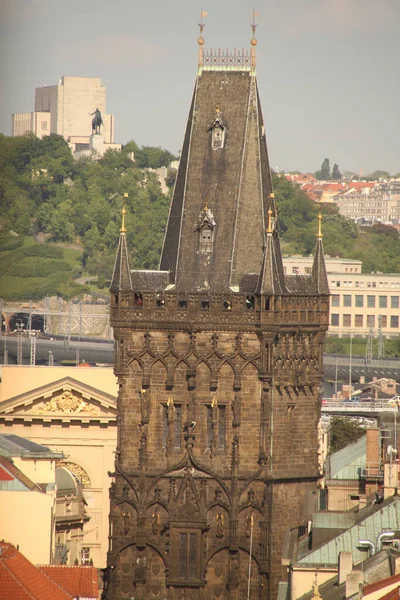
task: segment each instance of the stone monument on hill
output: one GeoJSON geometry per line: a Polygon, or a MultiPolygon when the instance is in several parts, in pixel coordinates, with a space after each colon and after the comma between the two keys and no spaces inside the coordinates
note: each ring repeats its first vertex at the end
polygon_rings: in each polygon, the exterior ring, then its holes
{"type": "Polygon", "coordinates": [[[115,370],[119,383],[118,410],[118,442],[110,498],[110,543],[104,596],[109,600],[165,598],[173,600],[275,598],[282,573],[281,554],[285,530],[302,522],[303,497],[318,484],[318,423],[320,415],[319,387],[322,375],[323,341],[328,324],[329,296],[320,227],[317,236],[315,256],[311,275],[286,276],[283,269],[277,222],[277,208],[273,190],[255,69],[256,38],[252,39],[250,52],[203,52],[204,39],[200,35],[198,71],[163,248],[159,271],[130,271],[125,227],[123,222],[111,286],[111,321],[115,337],[115,370]]]}

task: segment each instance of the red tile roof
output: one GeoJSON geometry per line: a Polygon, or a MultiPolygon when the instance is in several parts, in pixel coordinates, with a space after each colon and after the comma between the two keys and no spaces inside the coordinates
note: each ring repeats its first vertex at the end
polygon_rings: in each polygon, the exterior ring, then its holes
{"type": "Polygon", "coordinates": [[[395,588],[386,593],[385,595],[380,597],[378,600],[395,600],[398,598],[399,598],[400,593],[400,589],[399,587],[395,587],[395,588]]]}
{"type": "Polygon", "coordinates": [[[366,595],[379,590],[400,581],[400,574],[397,574],[392,576],[385,579],[380,580],[374,583],[364,586],[363,591],[363,596],[367,596],[366,595]]]}
{"type": "Polygon", "coordinates": [[[72,600],[73,596],[66,592],[22,555],[15,547],[8,543],[0,542],[0,600],[72,600]]]}
{"type": "Polygon", "coordinates": [[[67,592],[73,596],[93,598],[98,598],[98,580],[97,569],[92,566],[77,566],[55,565],[39,565],[38,568],[67,592]]]}

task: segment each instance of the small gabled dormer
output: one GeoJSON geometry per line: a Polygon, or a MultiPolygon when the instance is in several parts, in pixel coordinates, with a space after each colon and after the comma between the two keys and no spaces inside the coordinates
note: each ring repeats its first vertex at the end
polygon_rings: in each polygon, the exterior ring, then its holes
{"type": "Polygon", "coordinates": [[[198,225],[195,230],[199,232],[199,252],[202,254],[207,254],[212,252],[213,248],[214,235],[214,231],[216,224],[212,213],[206,202],[205,205],[199,216],[199,221],[198,225]]]}
{"type": "Polygon", "coordinates": [[[213,150],[220,149],[224,148],[226,126],[222,118],[219,105],[216,108],[216,114],[214,120],[210,126],[209,125],[208,131],[211,132],[211,146],[213,150]]]}

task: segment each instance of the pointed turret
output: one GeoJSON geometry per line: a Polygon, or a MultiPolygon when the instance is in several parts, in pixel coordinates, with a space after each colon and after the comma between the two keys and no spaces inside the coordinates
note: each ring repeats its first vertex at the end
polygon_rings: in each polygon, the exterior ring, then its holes
{"type": "Polygon", "coordinates": [[[324,253],[322,239],[322,229],[321,225],[322,217],[321,212],[319,212],[318,217],[318,225],[317,240],[316,245],[313,265],[312,270],[312,276],[315,287],[318,294],[328,294],[330,293],[324,257],[324,253]]]}
{"type": "MultiPolygon", "coordinates": [[[[131,278],[129,264],[128,251],[126,239],[125,216],[126,212],[125,205],[122,210],[122,223],[121,227],[118,247],[110,289],[110,291],[116,294],[122,291],[128,291],[132,290],[131,278]]],[[[128,194],[124,194],[125,199],[128,194]]]]}
{"type": "Polygon", "coordinates": [[[259,294],[268,295],[272,295],[281,294],[286,292],[286,288],[284,280],[284,275],[281,256],[280,252],[278,235],[275,229],[276,225],[276,218],[273,217],[273,211],[271,207],[274,206],[274,195],[271,193],[268,214],[268,223],[266,231],[266,240],[262,266],[256,288],[255,292],[259,294]]]}

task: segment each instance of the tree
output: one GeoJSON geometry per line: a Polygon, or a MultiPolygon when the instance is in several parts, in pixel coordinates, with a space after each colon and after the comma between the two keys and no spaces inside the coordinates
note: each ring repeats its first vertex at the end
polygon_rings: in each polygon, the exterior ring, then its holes
{"type": "Polygon", "coordinates": [[[335,163],[333,167],[332,174],[332,179],[335,180],[341,180],[342,178],[342,177],[341,173],[337,164],[335,163]]]}
{"type": "Polygon", "coordinates": [[[323,162],[320,170],[315,173],[316,178],[320,180],[328,180],[331,178],[330,167],[330,163],[329,158],[325,158],[323,162]]]}
{"type": "Polygon", "coordinates": [[[365,434],[365,430],[356,422],[343,417],[332,417],[330,421],[329,431],[330,437],[330,445],[329,452],[331,454],[355,442],[365,434]]]}

